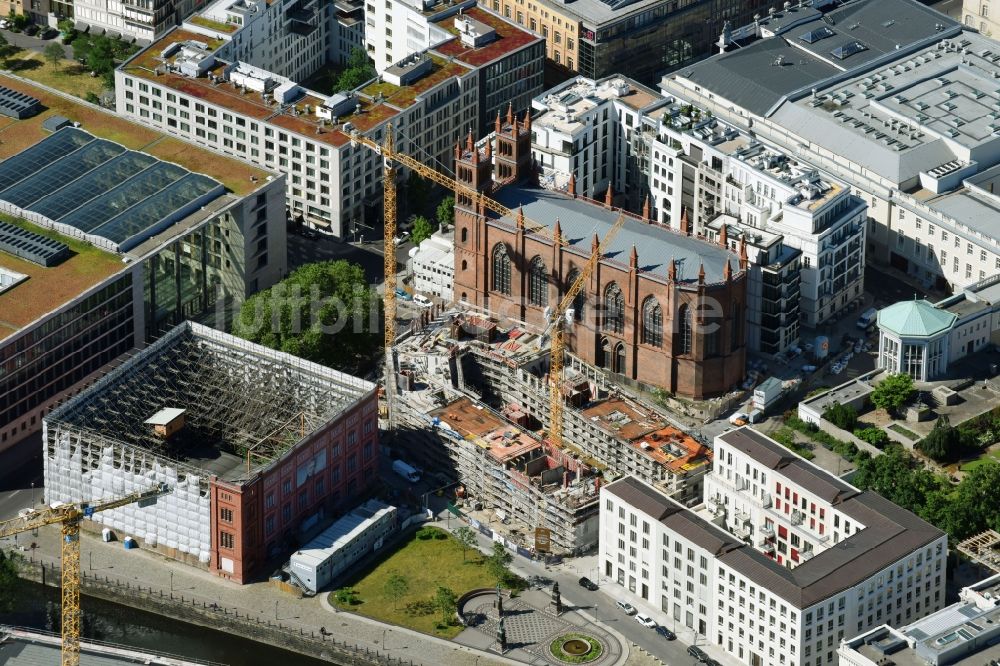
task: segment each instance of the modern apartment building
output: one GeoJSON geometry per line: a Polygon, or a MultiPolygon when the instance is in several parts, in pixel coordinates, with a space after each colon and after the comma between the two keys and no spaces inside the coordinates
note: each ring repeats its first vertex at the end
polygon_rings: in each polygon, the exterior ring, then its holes
{"type": "Polygon", "coordinates": [[[927,286],[953,290],[976,283],[1000,270],[1000,246],[989,222],[998,203],[995,188],[1000,139],[992,109],[998,98],[994,85],[1000,66],[995,43],[914,0],[857,0],[845,3],[790,7],[730,34],[723,53],[662,78],[661,91],[702,108],[836,178],[868,203],[869,228],[866,234],[868,261],[894,267],[927,286]]]}
{"type": "Polygon", "coordinates": [[[594,82],[580,77],[545,92],[532,103],[539,113],[532,121],[532,154],[541,171],[540,182],[546,188],[569,191],[597,198],[610,187],[624,205],[661,225],[686,234],[723,242],[734,251],[745,242],[751,264],[748,307],[748,348],[775,354],[797,344],[800,324],[813,328],[844,311],[863,292],[866,204],[843,183],[694,106],[657,94],[622,76],[594,82]]]}
{"type": "Polygon", "coordinates": [[[834,662],[841,640],[887,622],[911,622],[943,607],[948,540],[944,533],[874,493],[863,492],[808,463],[769,438],[747,427],[721,434],[715,441],[713,469],[705,480],[705,507],[696,512],[685,508],[636,478],[626,478],[604,486],[601,496],[600,568],[606,580],[621,587],[622,597],[667,626],[686,627],[728,655],[748,665],[823,666],[834,662]]]}
{"type": "Polygon", "coordinates": [[[959,590],[959,601],[915,622],[896,628],[887,624],[843,642],[838,650],[839,662],[842,666],[875,666],[888,664],[923,664],[927,666],[976,666],[995,663],[1000,655],[1000,575],[996,575],[959,590]]]}
{"type": "MultiPolygon", "coordinates": [[[[540,90],[542,63],[541,40],[478,9],[469,10],[483,23],[493,21],[492,33],[470,42],[453,25],[454,36],[431,50],[414,53],[359,89],[324,96],[299,83],[319,70],[328,57],[319,29],[312,25],[325,10],[303,7],[299,11],[257,16],[247,25],[234,24],[230,35],[204,27],[200,14],[132,58],[116,71],[117,109],[121,114],[197,142],[220,153],[236,156],[288,175],[288,213],[312,227],[338,237],[381,222],[381,158],[373,151],[350,140],[354,131],[381,143],[389,122],[395,128],[396,149],[432,163],[451,165],[454,144],[489,113],[510,108],[508,95],[523,87],[529,96],[540,90]],[[509,67],[518,74],[517,80],[495,74],[509,67]],[[483,103],[506,98],[487,109],[483,103]]],[[[233,14],[234,4],[224,12],[233,14]]]]}
{"type": "Polygon", "coordinates": [[[653,84],[664,71],[670,71],[708,55],[727,24],[742,25],[751,21],[756,14],[766,14],[769,8],[781,7],[781,3],[756,0],[577,0],[569,4],[552,0],[481,0],[481,5],[545,38],[548,59],[565,71],[596,79],[624,71],[645,84],[653,84]]]}
{"type": "Polygon", "coordinates": [[[26,138],[26,143],[7,141],[0,148],[0,210],[5,216],[0,232],[0,420],[0,449],[8,448],[41,428],[42,417],[61,401],[95,379],[106,366],[134,348],[144,346],[181,321],[195,318],[224,328],[245,297],[278,281],[286,272],[284,177],[235,159],[219,157],[195,145],[72,102],[19,80],[0,76],[3,86],[39,99],[46,111],[32,118],[16,121],[7,131],[26,138]],[[28,247],[59,250],[46,259],[24,251],[28,247]],[[56,127],[81,122],[49,134],[42,126],[56,127]]]}

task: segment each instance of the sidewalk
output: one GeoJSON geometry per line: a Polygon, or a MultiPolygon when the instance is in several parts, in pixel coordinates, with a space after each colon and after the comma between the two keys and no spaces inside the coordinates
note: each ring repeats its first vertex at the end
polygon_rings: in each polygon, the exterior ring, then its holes
{"type": "MultiPolygon", "coordinates": [[[[239,585],[221,579],[208,572],[178,563],[146,550],[125,550],[120,542],[105,543],[84,531],[81,540],[81,570],[88,577],[106,578],[121,585],[140,585],[157,593],[217,606],[231,613],[279,624],[291,633],[320,636],[323,630],[338,641],[356,645],[363,653],[366,649],[391,658],[429,666],[447,665],[510,666],[518,662],[400,627],[381,623],[352,614],[336,611],[325,602],[325,593],[312,598],[297,599],[266,583],[239,585]]],[[[34,542],[38,548],[23,555],[59,567],[60,536],[58,528],[50,526],[39,530],[39,536],[19,535],[18,544],[22,546],[34,542]]],[[[0,539],[0,547],[13,547],[14,539],[0,539]]]]}

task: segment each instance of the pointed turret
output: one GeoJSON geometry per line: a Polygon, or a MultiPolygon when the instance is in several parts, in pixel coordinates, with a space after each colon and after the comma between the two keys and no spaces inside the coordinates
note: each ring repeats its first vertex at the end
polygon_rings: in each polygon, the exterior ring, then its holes
{"type": "Polygon", "coordinates": [[[531,128],[531,109],[529,108],[525,115],[524,121],[523,122],[523,126],[526,131],[530,132],[531,128]]]}
{"type": "Polygon", "coordinates": [[[689,235],[689,222],[686,207],[682,207],[680,223],[680,229],[682,234],[689,235]]]}
{"type": "Polygon", "coordinates": [[[560,219],[559,221],[558,217],[555,221],[553,236],[555,244],[557,245],[561,244],[561,240],[562,236],[560,219]]]}
{"type": "Polygon", "coordinates": [[[732,275],[731,267],[729,259],[727,257],[725,264],[723,274],[724,279],[727,283],[731,281],[732,275]]]}
{"type": "Polygon", "coordinates": [[[514,119],[513,109],[512,107],[512,103],[513,102],[509,103],[506,119],[507,125],[513,125],[514,119]]]}
{"type": "Polygon", "coordinates": [[[456,142],[454,152],[456,161],[460,159],[461,155],[461,153],[460,142],[456,142]]]}
{"type": "Polygon", "coordinates": [[[643,205],[642,214],[643,219],[648,222],[651,221],[651,217],[650,200],[649,195],[647,194],[643,205]]]}
{"type": "Polygon", "coordinates": [[[498,108],[497,115],[495,121],[495,133],[499,135],[502,127],[501,116],[499,109],[498,108]]]}
{"type": "Polygon", "coordinates": [[[638,255],[636,246],[633,244],[630,257],[630,266],[633,270],[638,267],[638,255]]]}
{"type": "Polygon", "coordinates": [[[720,230],[720,235],[719,239],[720,241],[720,245],[724,248],[728,248],[728,224],[723,223],[720,230]]]}
{"type": "Polygon", "coordinates": [[[470,128],[467,135],[466,144],[466,152],[473,152],[475,148],[473,136],[471,128],[470,128]]]}
{"type": "Polygon", "coordinates": [[[669,263],[668,272],[668,278],[671,283],[675,283],[677,280],[677,276],[676,263],[672,256],[669,263]]]}
{"type": "Polygon", "coordinates": [[[746,234],[744,233],[741,237],[739,254],[740,260],[740,266],[741,270],[746,270],[748,265],[748,259],[746,243],[746,234]]]}
{"type": "Polygon", "coordinates": [[[600,244],[600,242],[597,234],[595,233],[592,240],[592,255],[598,251],[600,244]]]}
{"type": "Polygon", "coordinates": [[[698,280],[699,284],[705,284],[705,272],[704,265],[702,262],[699,269],[698,280]]]}
{"type": "Polygon", "coordinates": [[[568,194],[574,198],[576,197],[576,184],[575,175],[571,174],[569,179],[568,186],[568,194]]]}
{"type": "Polygon", "coordinates": [[[492,138],[488,138],[486,142],[485,149],[485,158],[489,161],[492,157],[492,138]]]}
{"type": "Polygon", "coordinates": [[[525,223],[523,211],[523,207],[519,207],[516,219],[516,225],[518,229],[523,231],[525,227],[525,223]]]}
{"type": "Polygon", "coordinates": [[[604,201],[606,207],[611,208],[613,200],[613,191],[610,183],[607,189],[605,197],[605,203],[604,201]]]}

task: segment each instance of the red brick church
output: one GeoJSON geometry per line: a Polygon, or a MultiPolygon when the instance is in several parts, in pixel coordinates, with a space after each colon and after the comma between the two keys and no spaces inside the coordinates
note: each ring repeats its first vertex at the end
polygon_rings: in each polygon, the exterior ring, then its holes
{"type": "MultiPolygon", "coordinates": [[[[576,355],[619,376],[664,389],[684,398],[701,399],[717,396],[737,386],[744,378],[746,351],[747,258],[744,246],[738,254],[727,250],[725,238],[720,245],[662,227],[643,217],[625,213],[629,217],[573,305],[575,324],[568,327],[569,347],[576,355]]],[[[455,296],[501,318],[544,327],[546,307],[554,307],[621,212],[610,205],[610,192],[604,204],[574,196],[572,182],[568,193],[540,189],[533,184],[530,116],[521,121],[509,112],[506,119],[497,118],[495,134],[482,146],[476,148],[470,135],[465,146],[455,146],[457,180],[518,212],[501,218],[483,209],[468,195],[456,191],[455,222],[455,296]]]]}

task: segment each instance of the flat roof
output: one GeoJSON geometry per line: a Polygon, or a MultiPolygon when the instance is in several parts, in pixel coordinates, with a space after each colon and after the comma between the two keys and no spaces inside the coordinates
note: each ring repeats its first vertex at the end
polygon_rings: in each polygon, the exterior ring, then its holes
{"type": "MultiPolygon", "coordinates": [[[[723,271],[727,260],[734,274],[739,270],[739,259],[737,254],[712,243],[659,226],[647,223],[626,213],[626,222],[612,242],[603,261],[628,267],[633,247],[637,252],[640,271],[667,279],[671,258],[675,262],[678,282],[697,283],[700,266],[704,266],[706,283],[719,283],[724,280],[723,271]]],[[[558,220],[568,249],[589,256],[593,237],[603,238],[619,216],[619,210],[612,210],[582,198],[575,198],[560,192],[509,185],[496,191],[493,198],[511,210],[523,209],[525,217],[546,227],[551,232],[558,220]]],[[[516,221],[509,219],[504,222],[513,226],[516,221]]]]}
{"type": "Polygon", "coordinates": [[[28,278],[11,288],[0,292],[0,340],[12,335],[41,317],[55,310],[111,276],[127,269],[120,257],[76,238],[71,238],[20,219],[0,214],[0,221],[8,223],[66,244],[73,254],[55,266],[46,267],[17,257],[0,250],[0,267],[28,276],[28,278]]]}
{"type": "Polygon", "coordinates": [[[745,427],[719,436],[729,444],[741,447],[761,463],[790,477],[821,497],[827,498],[835,508],[866,527],[850,537],[833,545],[791,570],[780,565],[750,546],[729,535],[655,489],[630,476],[610,484],[606,488],[684,536],[714,553],[719,560],[798,608],[804,609],[856,585],[910,553],[945,535],[942,531],[871,491],[860,491],[804,461],[765,436],[745,427]]]}
{"type": "Polygon", "coordinates": [[[534,106],[545,109],[532,119],[532,127],[550,127],[557,130],[569,133],[586,127],[583,117],[586,113],[603,103],[609,101],[619,102],[639,112],[668,101],[663,96],[625,76],[616,75],[603,78],[596,81],[579,76],[534,98],[534,106]]]}
{"type": "Polygon", "coordinates": [[[329,527],[295,552],[291,557],[293,567],[296,563],[305,566],[318,566],[337,552],[349,546],[357,536],[388,513],[395,512],[396,508],[373,499],[371,499],[340,518],[329,527]]]}
{"type": "Polygon", "coordinates": [[[448,32],[457,38],[436,46],[432,50],[447,57],[456,59],[473,67],[483,66],[521,49],[530,44],[541,42],[541,38],[526,30],[522,29],[491,12],[476,6],[462,10],[461,14],[495,30],[496,38],[480,47],[467,46],[458,38],[459,32],[454,25],[455,15],[443,18],[435,23],[448,32]]]}
{"type": "Polygon", "coordinates": [[[122,251],[139,244],[158,230],[225,193],[225,189],[218,181],[140,152],[128,150],[123,146],[73,127],[66,127],[0,163],[0,201],[34,219],[43,218],[52,224],[96,244],[122,251]]]}
{"type": "Polygon", "coordinates": [[[75,101],[67,96],[56,94],[36,85],[0,74],[0,85],[24,92],[40,99],[45,110],[32,118],[16,121],[9,118],[0,118],[0,160],[8,158],[37,143],[51,134],[41,126],[46,119],[60,115],[80,124],[81,128],[94,136],[115,142],[130,150],[139,151],[158,159],[174,163],[190,171],[203,174],[218,181],[238,196],[245,196],[265,185],[267,178],[275,173],[255,166],[243,160],[225,156],[163,133],[94,106],[75,101]]]}

